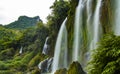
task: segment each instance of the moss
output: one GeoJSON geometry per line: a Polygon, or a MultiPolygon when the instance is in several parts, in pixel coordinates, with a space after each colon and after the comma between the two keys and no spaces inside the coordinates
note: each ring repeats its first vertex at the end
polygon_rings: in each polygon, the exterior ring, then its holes
{"type": "Polygon", "coordinates": [[[67,74],[67,69],[65,67],[64,69],[60,69],[55,72],[54,74],[67,74]]]}
{"type": "Polygon", "coordinates": [[[112,27],[114,27],[112,25],[114,21],[114,17],[113,12],[114,14],[113,10],[114,11],[113,7],[112,2],[111,0],[103,0],[103,2],[101,3],[103,3],[101,7],[101,17],[100,18],[103,30],[103,32],[104,34],[109,33],[113,32],[112,31],[112,27]]]}
{"type": "MultiPolygon", "coordinates": [[[[69,50],[68,51],[69,55],[72,55],[72,51],[73,39],[74,26],[74,22],[75,14],[76,7],[78,4],[78,0],[71,0],[70,3],[70,10],[69,10],[66,24],[67,29],[68,33],[68,48],[69,50]]],[[[68,59],[69,61],[72,60],[70,56],[68,59]]]]}
{"type": "Polygon", "coordinates": [[[77,62],[73,62],[70,66],[68,70],[67,74],[85,74],[85,73],[82,68],[80,64],[77,62]]]}

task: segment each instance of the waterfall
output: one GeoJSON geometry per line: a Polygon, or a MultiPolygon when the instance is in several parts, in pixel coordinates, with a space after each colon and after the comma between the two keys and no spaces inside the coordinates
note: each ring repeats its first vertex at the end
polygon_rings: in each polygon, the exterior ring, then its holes
{"type": "Polygon", "coordinates": [[[93,22],[91,22],[92,14],[92,1],[94,0],[87,0],[87,8],[86,6],[87,12],[87,25],[88,35],[88,37],[89,35],[88,40],[91,40],[92,37],[91,37],[93,33],[92,32],[92,27],[93,27],[91,23],[93,22]]]}
{"type": "Polygon", "coordinates": [[[49,37],[47,37],[44,45],[42,53],[47,55],[49,50],[49,45],[47,44],[49,37]]]}
{"type": "Polygon", "coordinates": [[[115,26],[114,30],[116,35],[120,35],[120,0],[116,0],[116,5],[118,6],[116,6],[115,19],[115,26]]]}
{"type": "Polygon", "coordinates": [[[93,45],[89,45],[92,44],[91,41],[93,37],[93,30],[92,19],[91,21],[92,17],[92,1],[94,0],[87,0],[87,7],[86,5],[87,13],[87,32],[88,44],[89,44],[88,47],[87,46],[88,52],[85,53],[85,61],[87,62],[90,58],[90,53],[89,49],[91,49],[91,47],[89,47],[93,45]]]}
{"type": "Polygon", "coordinates": [[[81,37],[80,39],[81,34],[80,31],[81,33],[82,23],[82,17],[83,7],[84,5],[83,0],[79,0],[79,3],[76,9],[75,19],[74,30],[74,37],[73,50],[72,60],[74,61],[78,61],[79,53],[81,42],[81,37]]]}
{"type": "Polygon", "coordinates": [[[53,58],[48,58],[42,61],[38,64],[38,68],[40,69],[42,74],[45,73],[50,72],[51,68],[51,63],[52,65],[53,58]]]}
{"type": "Polygon", "coordinates": [[[20,54],[22,54],[23,47],[21,46],[19,53],[20,54]]]}
{"type": "Polygon", "coordinates": [[[87,17],[88,15],[87,20],[87,25],[91,26],[90,25],[90,21],[92,14],[92,0],[87,0],[87,17]]]}
{"type": "Polygon", "coordinates": [[[58,69],[63,68],[67,68],[67,32],[65,24],[67,20],[67,17],[62,24],[60,29],[58,35],[56,43],[54,55],[52,67],[52,73],[53,73],[58,69]]]}
{"type": "Polygon", "coordinates": [[[93,24],[94,30],[93,37],[93,41],[91,41],[91,49],[94,49],[98,46],[96,44],[99,40],[102,32],[101,31],[100,18],[100,11],[102,0],[98,0],[97,3],[97,4],[94,16],[93,24]]]}

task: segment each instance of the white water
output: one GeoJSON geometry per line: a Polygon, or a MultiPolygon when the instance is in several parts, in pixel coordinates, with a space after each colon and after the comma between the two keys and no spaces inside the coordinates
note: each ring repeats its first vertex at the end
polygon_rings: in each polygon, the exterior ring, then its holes
{"type": "Polygon", "coordinates": [[[88,40],[91,40],[92,37],[91,37],[93,33],[92,34],[93,31],[93,29],[92,31],[93,27],[91,23],[92,23],[91,20],[92,22],[91,18],[92,20],[92,1],[94,0],[87,0],[87,7],[86,5],[87,11],[87,26],[88,36],[88,40]]]}
{"type": "Polygon", "coordinates": [[[79,57],[79,53],[81,42],[81,37],[80,39],[81,34],[82,22],[82,16],[83,8],[84,4],[83,6],[83,0],[79,0],[79,3],[76,9],[75,19],[74,30],[74,38],[73,51],[72,60],[74,61],[78,61],[79,57]]]}
{"type": "Polygon", "coordinates": [[[67,20],[67,17],[62,24],[60,29],[58,35],[56,43],[54,55],[52,67],[52,73],[53,73],[58,69],[63,68],[67,68],[67,32],[65,24],[67,20]]]}
{"type": "Polygon", "coordinates": [[[100,18],[100,10],[102,2],[102,0],[98,0],[97,3],[96,10],[95,11],[93,24],[94,30],[93,41],[90,42],[92,43],[91,46],[92,44],[91,49],[95,49],[97,46],[97,44],[96,44],[99,40],[101,35],[101,31],[100,18]]]}
{"type": "Polygon", "coordinates": [[[49,38],[50,37],[47,37],[44,45],[42,53],[44,54],[48,54],[48,50],[50,49],[48,49],[49,45],[47,43],[47,42],[49,38]]]}
{"type": "Polygon", "coordinates": [[[115,16],[115,29],[114,30],[116,35],[120,35],[120,0],[116,0],[116,4],[117,6],[115,16]]]}
{"type": "Polygon", "coordinates": [[[23,50],[23,49],[22,45],[19,52],[21,55],[23,50]]]}
{"type": "Polygon", "coordinates": [[[92,0],[87,0],[87,25],[91,26],[90,25],[90,21],[92,14],[92,0]]]}
{"type": "MultiPolygon", "coordinates": [[[[52,64],[53,58],[48,58],[42,61],[38,64],[38,67],[41,71],[44,70],[47,72],[49,72],[51,64],[52,64]]],[[[42,74],[43,74],[43,73],[42,72],[42,74]]]]}
{"type": "Polygon", "coordinates": [[[90,58],[90,50],[88,49],[91,49],[91,47],[89,47],[93,45],[89,45],[92,44],[92,41],[91,41],[93,37],[93,31],[92,18],[92,1],[94,0],[87,0],[87,7],[86,5],[87,11],[87,32],[88,36],[87,34],[88,38],[87,36],[88,40],[88,45],[89,43],[88,48],[87,46],[88,52],[85,53],[85,61],[87,62],[90,58]]]}

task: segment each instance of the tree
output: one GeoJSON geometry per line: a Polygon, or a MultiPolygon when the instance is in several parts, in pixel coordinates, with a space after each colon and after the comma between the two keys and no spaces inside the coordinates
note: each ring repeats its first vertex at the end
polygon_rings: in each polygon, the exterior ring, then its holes
{"type": "Polygon", "coordinates": [[[49,28],[49,35],[51,42],[50,43],[52,44],[50,44],[52,51],[51,55],[52,54],[53,55],[55,45],[56,41],[55,43],[58,33],[58,32],[62,23],[65,19],[67,16],[67,14],[69,10],[69,2],[61,0],[58,1],[56,0],[52,6],[50,7],[52,10],[52,12],[47,18],[48,21],[47,24],[49,28]]]}
{"type": "Polygon", "coordinates": [[[67,16],[67,13],[69,9],[69,2],[61,0],[59,1],[55,1],[53,5],[50,7],[52,10],[52,12],[47,18],[48,21],[47,24],[48,25],[50,26],[51,30],[54,30],[58,32],[59,29],[62,23],[67,16]]]}

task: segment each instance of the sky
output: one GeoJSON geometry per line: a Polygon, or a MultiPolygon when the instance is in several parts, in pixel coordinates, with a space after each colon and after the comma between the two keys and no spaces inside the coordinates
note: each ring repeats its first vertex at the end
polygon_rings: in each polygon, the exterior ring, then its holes
{"type": "Polygon", "coordinates": [[[13,22],[18,19],[19,16],[25,15],[30,17],[39,16],[40,18],[41,19],[42,19],[44,23],[47,21],[46,18],[51,12],[51,10],[49,8],[53,3],[55,0],[0,0],[0,24],[4,24],[2,25],[7,24],[13,22]]]}

